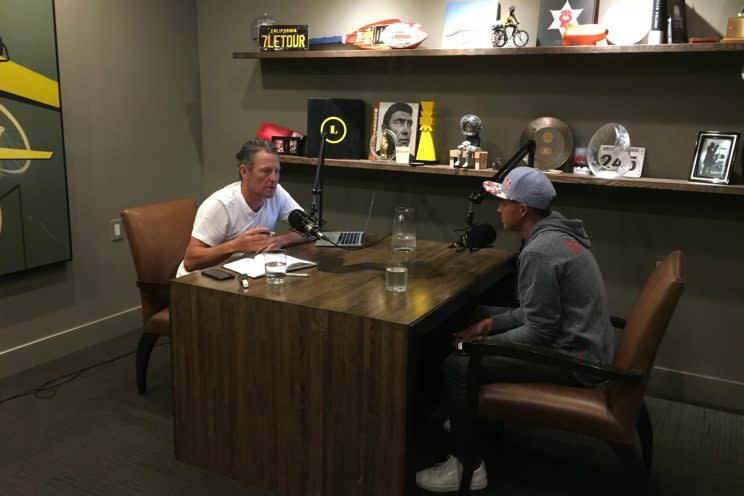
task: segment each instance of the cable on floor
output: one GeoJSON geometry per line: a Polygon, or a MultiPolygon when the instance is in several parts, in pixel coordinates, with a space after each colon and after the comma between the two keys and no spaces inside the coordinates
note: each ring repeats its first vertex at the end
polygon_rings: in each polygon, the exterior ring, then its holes
{"type": "MultiPolygon", "coordinates": [[[[49,399],[56,396],[58,388],[76,379],[85,372],[100,366],[112,363],[121,359],[135,354],[136,350],[94,364],[60,376],[49,381],[34,389],[19,393],[13,395],[0,400],[0,405],[9,401],[27,396],[32,395],[39,399],[49,399]]],[[[156,347],[162,346],[171,343],[169,340],[156,344],[156,347]]]]}

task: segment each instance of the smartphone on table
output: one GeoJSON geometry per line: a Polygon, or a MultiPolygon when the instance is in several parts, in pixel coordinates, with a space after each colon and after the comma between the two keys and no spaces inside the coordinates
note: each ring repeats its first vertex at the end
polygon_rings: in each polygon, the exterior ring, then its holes
{"type": "Polygon", "coordinates": [[[206,276],[220,281],[229,279],[233,279],[235,276],[231,273],[224,271],[220,269],[213,268],[209,268],[201,271],[202,274],[206,276]]]}

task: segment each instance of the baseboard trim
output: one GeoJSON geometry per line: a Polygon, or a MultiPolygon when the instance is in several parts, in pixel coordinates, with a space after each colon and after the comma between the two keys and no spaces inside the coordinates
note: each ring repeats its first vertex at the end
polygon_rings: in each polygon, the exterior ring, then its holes
{"type": "MultiPolygon", "coordinates": [[[[136,306],[129,309],[28,342],[0,352],[0,378],[8,376],[119,336],[141,327],[141,306],[136,306]]],[[[735,381],[657,366],[653,370],[647,388],[648,394],[683,402],[714,408],[744,413],[744,382],[735,381]]]]}
{"type": "Polygon", "coordinates": [[[744,382],[735,381],[721,378],[661,367],[654,367],[653,372],[650,377],[647,392],[652,395],[658,396],[673,400],[719,409],[737,412],[744,412],[744,382]]]}
{"type": "Polygon", "coordinates": [[[109,340],[141,327],[141,306],[132,308],[63,330],[0,352],[0,377],[5,377],[53,360],[107,340],[109,340]]]}

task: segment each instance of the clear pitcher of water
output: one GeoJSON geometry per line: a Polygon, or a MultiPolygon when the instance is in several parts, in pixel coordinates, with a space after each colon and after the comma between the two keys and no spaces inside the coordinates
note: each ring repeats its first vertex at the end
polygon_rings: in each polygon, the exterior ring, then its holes
{"type": "Polygon", "coordinates": [[[416,245],[415,210],[410,207],[395,207],[392,232],[391,246],[394,251],[415,251],[416,245]]]}

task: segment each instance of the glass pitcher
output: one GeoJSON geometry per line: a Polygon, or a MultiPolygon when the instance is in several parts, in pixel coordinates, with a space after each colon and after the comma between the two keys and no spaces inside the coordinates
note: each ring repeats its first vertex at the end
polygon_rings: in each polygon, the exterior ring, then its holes
{"type": "Polygon", "coordinates": [[[415,251],[416,245],[415,211],[412,207],[396,207],[394,213],[393,226],[392,231],[391,246],[394,251],[407,251],[405,252],[415,251]]]}

